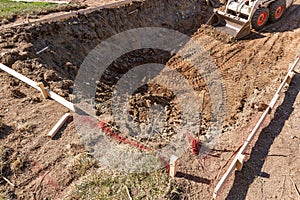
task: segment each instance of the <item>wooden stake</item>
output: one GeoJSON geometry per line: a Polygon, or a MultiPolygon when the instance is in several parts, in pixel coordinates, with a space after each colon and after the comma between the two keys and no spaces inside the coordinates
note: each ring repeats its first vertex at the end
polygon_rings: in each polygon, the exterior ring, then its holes
{"type": "Polygon", "coordinates": [[[245,155],[241,154],[240,154],[238,158],[235,166],[236,170],[240,171],[240,169],[241,171],[243,166],[245,155]]]}
{"type": "Polygon", "coordinates": [[[49,96],[48,91],[44,88],[44,84],[41,82],[40,82],[37,84],[38,86],[41,90],[42,96],[45,98],[43,99],[47,99],[49,96]]]}
{"type": "Polygon", "coordinates": [[[67,113],[63,115],[63,116],[56,124],[47,135],[48,137],[52,138],[57,134],[60,129],[68,119],[68,118],[72,116],[70,113],[67,113]]]}
{"type": "Polygon", "coordinates": [[[291,71],[290,72],[288,75],[288,77],[286,81],[286,85],[290,85],[290,83],[295,74],[295,72],[291,71]]]}
{"type": "Polygon", "coordinates": [[[177,172],[177,163],[178,157],[173,155],[172,155],[170,159],[170,164],[169,162],[170,168],[169,175],[173,178],[174,178],[177,172]]]}

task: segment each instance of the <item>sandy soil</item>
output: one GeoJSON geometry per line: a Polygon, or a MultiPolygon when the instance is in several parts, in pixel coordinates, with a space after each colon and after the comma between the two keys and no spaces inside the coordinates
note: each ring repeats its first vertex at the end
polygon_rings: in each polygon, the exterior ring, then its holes
{"type": "MultiPolygon", "coordinates": [[[[227,162],[249,134],[263,110],[265,104],[269,102],[300,46],[300,5],[298,0],[289,10],[285,17],[275,24],[270,24],[260,33],[254,33],[240,41],[228,43],[201,25],[206,22],[213,9],[195,0],[183,1],[148,0],[142,3],[137,2],[130,5],[114,9],[106,9],[86,15],[80,15],[64,21],[52,22],[31,27],[13,28],[1,32],[0,43],[1,62],[37,81],[41,81],[53,90],[69,100],[72,89],[72,85],[78,69],[86,55],[101,41],[116,33],[135,27],[157,26],[175,29],[187,34],[199,41],[215,60],[222,76],[226,92],[226,127],[217,145],[204,160],[187,153],[179,160],[179,172],[174,180],[183,187],[182,198],[195,199],[210,199],[214,188],[222,173],[226,170],[227,162]],[[36,56],[35,52],[49,45],[49,50],[36,56]]],[[[14,169],[8,170],[5,175],[18,187],[13,188],[3,181],[0,182],[0,191],[6,192],[13,199],[63,199],[73,184],[78,178],[67,165],[74,157],[85,150],[75,130],[74,122],[69,123],[55,140],[50,140],[45,136],[49,130],[67,110],[51,100],[43,100],[38,92],[4,73],[0,71],[0,114],[3,125],[0,134],[1,145],[10,148],[9,160],[16,162],[14,169]],[[20,159],[25,161],[17,165],[20,159]]],[[[299,160],[298,112],[299,106],[299,76],[296,75],[290,87],[274,112],[265,123],[265,127],[249,149],[244,168],[229,180],[219,199],[298,199],[291,180],[300,185],[299,160]]],[[[204,81],[195,82],[195,86],[200,93],[204,81]]],[[[126,61],[119,63],[129,65],[126,61]]],[[[196,77],[190,76],[192,81],[196,77]]],[[[206,99],[207,105],[210,99],[206,99]]]]}

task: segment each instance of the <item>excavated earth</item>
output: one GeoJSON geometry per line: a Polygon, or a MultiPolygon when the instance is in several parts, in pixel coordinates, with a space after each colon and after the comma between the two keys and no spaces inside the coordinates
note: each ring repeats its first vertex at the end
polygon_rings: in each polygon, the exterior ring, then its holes
{"type": "MultiPolygon", "coordinates": [[[[175,180],[182,188],[180,196],[184,199],[211,199],[213,190],[221,176],[225,171],[232,156],[244,141],[271,99],[300,47],[300,0],[296,1],[281,20],[276,23],[267,25],[261,33],[254,33],[239,41],[230,41],[225,37],[204,25],[213,12],[213,8],[206,5],[205,1],[195,0],[148,0],[111,8],[107,8],[63,20],[29,26],[1,29],[0,38],[0,62],[38,82],[42,82],[53,91],[69,100],[73,99],[73,86],[75,77],[84,59],[99,43],[116,34],[130,29],[142,27],[163,27],[179,31],[193,38],[206,50],[215,62],[221,75],[224,88],[219,92],[226,96],[225,120],[222,133],[216,145],[204,159],[193,155],[188,152],[179,159],[179,171],[175,180]],[[35,53],[46,47],[49,48],[40,54],[35,53]]],[[[66,197],[70,189],[78,178],[68,167],[74,156],[86,151],[76,132],[74,122],[70,121],[55,139],[51,140],[45,136],[67,109],[52,100],[44,100],[39,92],[1,71],[0,76],[0,138],[1,144],[0,159],[13,162],[10,167],[2,163],[1,174],[12,180],[16,187],[11,186],[0,178],[0,192],[7,194],[12,199],[61,199],[66,197]]],[[[296,111],[299,107],[298,93],[299,77],[297,73],[289,89],[282,96],[277,107],[265,122],[265,127],[248,149],[244,168],[229,180],[219,197],[221,199],[298,199],[291,180],[300,186],[299,128],[299,116],[296,111]]],[[[111,105],[109,99],[116,80],[134,66],[154,62],[166,64],[180,72],[190,83],[198,95],[203,91],[209,93],[201,76],[195,75],[195,71],[170,53],[154,49],[134,51],[122,56],[112,63],[106,72],[107,76],[98,81],[96,100],[99,104],[111,105]]],[[[150,138],[155,149],[167,143],[174,133],[173,125],[179,124],[180,112],[176,97],[166,88],[162,89],[155,84],[139,89],[131,100],[130,112],[141,124],[146,122],[148,105],[161,104],[166,108],[167,118],[167,125],[159,137],[150,138]]],[[[206,124],[210,119],[210,111],[211,99],[205,94],[204,103],[204,111],[200,133],[205,135],[206,124]]],[[[107,108],[99,105],[97,115],[107,114],[107,108]]],[[[143,143],[143,138],[131,136],[129,132],[121,134],[143,143]]]]}

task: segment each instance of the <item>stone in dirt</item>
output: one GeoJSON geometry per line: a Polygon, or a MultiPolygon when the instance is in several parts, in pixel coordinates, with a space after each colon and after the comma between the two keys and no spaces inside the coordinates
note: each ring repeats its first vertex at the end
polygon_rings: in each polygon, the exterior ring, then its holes
{"type": "Polygon", "coordinates": [[[52,70],[47,70],[44,74],[44,80],[49,81],[58,81],[59,79],[59,78],[56,73],[52,70]]]}

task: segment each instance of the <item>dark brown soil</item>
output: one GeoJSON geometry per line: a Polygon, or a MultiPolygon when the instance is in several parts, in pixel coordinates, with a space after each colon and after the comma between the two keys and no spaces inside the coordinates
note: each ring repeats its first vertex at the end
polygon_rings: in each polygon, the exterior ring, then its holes
{"type": "MultiPolygon", "coordinates": [[[[117,8],[105,9],[85,15],[80,15],[67,20],[46,23],[30,27],[21,27],[2,30],[0,34],[0,62],[37,81],[42,82],[53,91],[70,100],[73,92],[73,81],[81,64],[90,51],[102,41],[117,33],[134,28],[154,26],[174,29],[191,36],[202,44],[204,48],[214,58],[222,76],[226,92],[226,120],[222,136],[210,154],[204,159],[186,153],[179,161],[179,172],[175,180],[183,189],[181,196],[188,199],[210,199],[214,188],[227,166],[227,162],[242,143],[254,126],[264,107],[271,99],[300,46],[300,8],[298,0],[289,10],[285,17],[278,22],[267,26],[261,34],[255,33],[240,41],[229,42],[202,26],[212,13],[212,8],[197,0],[173,0],[148,0],[143,2],[137,2],[117,8]],[[37,55],[36,52],[46,47],[49,49],[37,55]]],[[[74,122],[69,122],[54,141],[44,136],[67,110],[51,100],[43,100],[38,92],[3,72],[0,72],[0,118],[1,122],[0,131],[1,148],[0,157],[0,168],[4,176],[12,180],[16,187],[11,187],[4,181],[0,181],[0,192],[5,193],[11,199],[62,199],[68,192],[73,183],[80,177],[68,168],[68,163],[77,155],[85,151],[75,129],[74,122]],[[1,160],[10,161],[16,165],[1,165],[1,160]]],[[[245,166],[241,172],[237,172],[234,180],[229,181],[219,199],[294,199],[298,198],[289,179],[300,185],[299,164],[299,139],[295,132],[298,130],[298,92],[299,78],[297,74],[281,105],[275,110],[274,118],[267,121],[260,135],[249,149],[245,166]]],[[[156,96],[169,91],[157,91],[155,86],[150,86],[147,90],[137,93],[134,98],[143,102],[147,101],[161,103],[156,96]]],[[[193,87],[198,93],[205,89],[205,84],[201,78],[193,76],[193,72],[181,71],[190,81],[195,80],[193,87]]],[[[168,55],[160,54],[155,58],[168,63],[175,68],[185,69],[189,67],[180,65],[168,55]]],[[[170,94],[164,96],[172,108],[176,111],[176,99],[170,94]]],[[[137,112],[134,104],[132,108],[133,115],[142,116],[138,119],[143,123],[145,110],[137,112]]],[[[105,102],[110,94],[108,90],[104,95],[99,97],[98,102],[105,102]]],[[[122,59],[116,63],[128,68],[130,63],[122,59]]],[[[210,98],[205,98],[205,106],[210,104],[210,98]]],[[[141,52],[133,52],[134,56],[139,57],[141,52]]],[[[178,116],[174,116],[169,122],[176,120],[178,116]]],[[[203,112],[209,113],[208,105],[203,112]]],[[[116,74],[116,70],[111,67],[111,72],[116,74]]],[[[209,121],[209,114],[205,117],[209,121]]],[[[141,103],[143,108],[147,106],[141,103]]]]}

